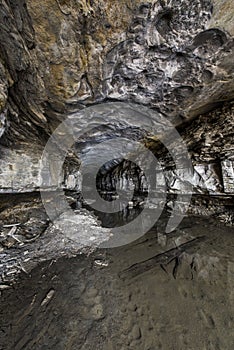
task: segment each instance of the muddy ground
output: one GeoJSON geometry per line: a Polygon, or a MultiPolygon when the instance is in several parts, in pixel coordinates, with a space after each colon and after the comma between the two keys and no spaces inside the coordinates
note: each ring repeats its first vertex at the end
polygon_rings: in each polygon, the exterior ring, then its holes
{"type": "Polygon", "coordinates": [[[30,274],[22,273],[17,283],[10,289],[2,290],[0,309],[0,349],[5,350],[42,350],[46,349],[67,350],[123,350],[127,349],[142,350],[232,350],[234,343],[234,228],[225,226],[213,218],[203,218],[195,216],[187,216],[177,230],[167,235],[163,234],[163,220],[142,238],[127,246],[107,250],[99,249],[88,256],[82,255],[70,259],[64,258],[45,262],[36,267],[30,274]]]}

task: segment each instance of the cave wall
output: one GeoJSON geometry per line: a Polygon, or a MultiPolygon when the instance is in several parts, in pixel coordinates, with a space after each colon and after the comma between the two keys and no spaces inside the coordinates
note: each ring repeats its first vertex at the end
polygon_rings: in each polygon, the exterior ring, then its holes
{"type": "MultiPolygon", "coordinates": [[[[33,169],[25,163],[25,177],[16,188],[21,191],[35,189],[40,182],[38,178],[38,168],[43,147],[49,135],[69,111],[80,110],[93,103],[109,101],[128,101],[144,104],[162,113],[177,126],[185,121],[206,113],[201,123],[209,116],[208,111],[215,109],[225,102],[232,100],[234,95],[233,38],[234,28],[232,19],[233,9],[231,0],[216,0],[136,1],[109,1],[43,0],[39,2],[32,0],[3,0],[0,5],[0,138],[2,146],[1,166],[4,170],[1,175],[0,187],[11,190],[9,178],[18,177],[22,170],[15,165],[12,169],[14,161],[7,151],[10,145],[20,158],[22,151],[35,166],[33,169]]],[[[188,131],[187,141],[193,140],[193,132],[188,131]]],[[[195,137],[194,146],[201,141],[195,137]]],[[[222,157],[222,161],[230,160],[228,156],[222,157]]],[[[218,147],[222,150],[226,142],[218,147]]],[[[215,127],[219,130],[219,122],[215,127]]],[[[227,142],[227,149],[231,145],[227,142]]]]}
{"type": "MultiPolygon", "coordinates": [[[[192,184],[194,193],[213,194],[234,194],[234,151],[233,147],[234,127],[234,108],[233,103],[229,103],[195,119],[185,126],[181,125],[178,129],[187,146],[193,166],[193,173],[188,175],[186,169],[181,169],[177,172],[169,169],[171,168],[171,162],[167,155],[163,153],[159,156],[164,168],[166,169],[165,174],[170,192],[175,193],[184,190],[186,193],[186,181],[192,184]]],[[[173,149],[173,141],[171,146],[173,149]]]]}
{"type": "MultiPolygon", "coordinates": [[[[163,136],[162,142],[158,139],[158,135],[148,136],[144,138],[144,143],[155,155],[160,164],[161,168],[154,170],[155,178],[155,190],[158,192],[164,192],[166,183],[168,193],[172,194],[185,193],[191,193],[191,188],[193,194],[228,196],[234,195],[234,150],[233,146],[234,130],[234,109],[233,102],[229,102],[211,112],[204,114],[177,127],[181,137],[185,143],[192,165],[190,172],[182,160],[180,166],[176,166],[175,161],[171,155],[170,151],[179,147],[178,143],[169,133],[163,136]],[[163,144],[164,137],[170,140],[167,149],[163,144]]],[[[144,192],[148,187],[146,178],[139,170],[135,164],[127,160],[121,160],[118,162],[108,163],[100,176],[100,188],[103,192],[109,188],[115,190],[117,181],[121,181],[121,186],[127,189],[134,178],[136,188],[144,192]]]]}

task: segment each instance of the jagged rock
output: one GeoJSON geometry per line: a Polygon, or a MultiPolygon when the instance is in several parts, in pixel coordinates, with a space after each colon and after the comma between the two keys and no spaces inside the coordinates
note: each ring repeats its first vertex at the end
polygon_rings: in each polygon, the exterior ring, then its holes
{"type": "MultiPolygon", "coordinates": [[[[0,193],[32,192],[40,189],[43,184],[43,179],[46,175],[45,172],[46,170],[42,163],[42,151],[40,148],[34,147],[27,149],[21,146],[21,148],[11,149],[5,147],[1,147],[0,172],[0,193]]],[[[79,163],[73,161],[69,165],[69,161],[65,164],[60,174],[58,181],[57,186],[66,189],[80,191],[81,189],[81,175],[79,171],[79,163]]],[[[56,156],[54,162],[55,169],[48,169],[48,172],[53,179],[53,171],[56,172],[56,156]]],[[[47,190],[55,188],[55,184],[51,183],[47,190]]]]}
{"type": "Polygon", "coordinates": [[[223,179],[224,189],[226,193],[234,193],[234,161],[232,160],[224,160],[222,163],[222,169],[223,179]]]}
{"type": "Polygon", "coordinates": [[[64,116],[64,112],[69,108],[80,108],[84,105],[109,98],[135,101],[158,108],[178,123],[184,118],[189,118],[214,107],[219,102],[232,99],[234,95],[233,78],[233,21],[229,20],[231,4],[230,0],[195,0],[192,4],[186,0],[166,1],[104,1],[99,1],[91,5],[88,1],[43,1],[39,3],[34,0],[24,0],[20,4],[15,0],[2,2],[0,9],[1,26],[0,31],[1,46],[0,51],[0,112],[5,113],[8,121],[5,138],[12,141],[34,139],[44,139],[64,116]],[[122,13],[117,18],[116,13],[122,13]]]}
{"type": "Polygon", "coordinates": [[[108,53],[107,60],[104,66],[105,78],[105,96],[121,100],[131,100],[154,107],[158,108],[176,123],[180,123],[183,118],[189,118],[212,108],[215,103],[226,100],[222,90],[228,91],[229,99],[233,99],[232,72],[231,64],[223,65],[230,59],[233,48],[233,40],[223,31],[217,28],[209,28],[209,21],[212,14],[212,1],[193,1],[192,5],[185,0],[169,2],[155,2],[152,6],[148,6],[144,12],[139,11],[131,25],[126,39],[108,53]]]}

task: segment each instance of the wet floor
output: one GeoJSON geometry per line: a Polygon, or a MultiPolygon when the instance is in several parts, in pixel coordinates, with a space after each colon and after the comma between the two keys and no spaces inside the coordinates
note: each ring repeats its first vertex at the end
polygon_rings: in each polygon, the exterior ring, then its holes
{"type": "Polygon", "coordinates": [[[126,246],[104,250],[98,250],[87,257],[81,255],[75,258],[50,261],[42,264],[32,271],[30,275],[23,275],[13,289],[2,291],[0,310],[0,349],[5,350],[33,349],[80,350],[122,350],[126,349],[145,350],[220,350],[233,350],[234,343],[234,228],[224,226],[212,218],[186,217],[175,232],[165,235],[162,230],[165,224],[162,220],[142,238],[126,246]]]}

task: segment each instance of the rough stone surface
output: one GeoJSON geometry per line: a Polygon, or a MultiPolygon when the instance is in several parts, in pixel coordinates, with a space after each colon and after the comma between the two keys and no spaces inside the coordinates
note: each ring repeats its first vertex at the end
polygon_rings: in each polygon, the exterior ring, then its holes
{"type": "MultiPolygon", "coordinates": [[[[154,153],[162,165],[163,173],[157,173],[158,190],[164,189],[163,184],[166,182],[169,193],[186,193],[190,190],[188,184],[193,185],[193,193],[214,194],[228,194],[233,193],[234,181],[233,168],[234,150],[233,146],[234,128],[234,114],[233,103],[229,103],[197,118],[178,127],[179,132],[186,145],[189,154],[192,161],[192,172],[189,174],[187,168],[175,169],[175,164],[168,150],[158,141],[157,137],[146,137],[145,143],[154,153]]],[[[103,175],[101,188],[105,189],[106,184],[111,184],[111,177],[115,178],[124,179],[121,183],[123,187],[127,188],[131,180],[135,178],[135,182],[139,180],[141,189],[148,187],[144,176],[140,176],[139,169],[129,161],[121,161],[108,165],[106,171],[103,175]]],[[[170,145],[170,149],[178,147],[177,143],[171,140],[170,145]]],[[[164,136],[169,138],[169,135],[164,136]]]]}
{"type": "MultiPolygon", "coordinates": [[[[38,193],[26,193],[22,194],[0,195],[1,202],[0,207],[0,284],[13,284],[21,272],[29,273],[39,262],[55,259],[64,256],[74,256],[78,254],[88,254],[94,250],[96,246],[109,238],[110,234],[110,229],[100,227],[98,220],[93,214],[84,209],[77,210],[75,216],[71,217],[68,212],[59,213],[53,224],[50,221],[38,193]]],[[[75,200],[67,195],[67,200],[70,205],[75,204],[75,200]]]]}
{"type": "Polygon", "coordinates": [[[105,99],[132,100],[158,108],[178,123],[183,119],[191,117],[214,107],[219,102],[232,99],[234,95],[233,78],[233,21],[227,19],[231,12],[226,10],[232,5],[229,0],[214,0],[214,14],[212,0],[195,0],[192,4],[186,0],[168,1],[99,1],[92,4],[88,1],[41,1],[27,0],[21,1],[10,0],[1,2],[0,13],[1,26],[0,31],[1,46],[0,57],[0,111],[7,119],[5,139],[10,140],[26,140],[35,138],[42,139],[57,125],[67,108],[80,108],[84,105],[105,99]]]}
{"type": "MultiPolygon", "coordinates": [[[[11,149],[1,146],[0,171],[0,193],[15,193],[19,192],[23,193],[28,192],[38,191],[43,184],[43,179],[46,175],[46,170],[52,178],[56,172],[56,166],[58,159],[54,155],[54,162],[51,163],[50,170],[46,168],[42,161],[42,149],[35,146],[35,147],[26,148],[22,145],[16,149],[11,149]]],[[[65,163],[58,178],[57,187],[63,188],[69,190],[73,190],[80,191],[81,187],[81,175],[79,171],[79,163],[75,157],[71,158],[68,158],[65,163]]],[[[53,188],[56,186],[52,183],[47,189],[48,190],[53,188]]]]}
{"type": "Polygon", "coordinates": [[[225,192],[234,194],[232,193],[234,193],[233,179],[234,177],[234,161],[232,160],[226,160],[222,162],[222,166],[223,182],[225,192]]]}
{"type": "Polygon", "coordinates": [[[213,14],[211,20],[209,24],[210,28],[215,27],[217,27],[224,30],[229,33],[233,36],[234,35],[233,18],[234,12],[232,0],[213,0],[213,14]]]}

